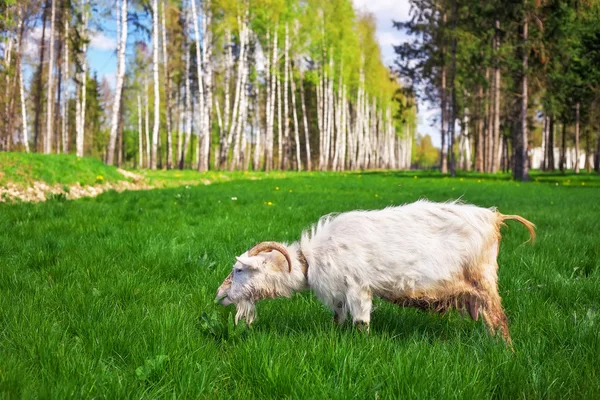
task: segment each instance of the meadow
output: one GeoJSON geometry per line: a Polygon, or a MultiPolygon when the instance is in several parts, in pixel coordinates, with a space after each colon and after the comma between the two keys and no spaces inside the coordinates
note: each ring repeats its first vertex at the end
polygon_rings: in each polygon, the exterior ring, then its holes
{"type": "MultiPolygon", "coordinates": [[[[58,198],[43,203],[0,204],[0,398],[334,398],[600,398],[600,178],[589,177],[534,175],[531,183],[466,174],[455,179],[428,173],[367,172],[363,173],[292,173],[237,175],[206,185],[189,185],[138,192],[107,192],[97,197],[70,201],[58,198]],[[358,332],[349,324],[335,327],[332,314],[307,291],[291,298],[258,302],[258,319],[251,328],[232,325],[232,309],[214,305],[215,291],[231,268],[235,256],[262,240],[293,241],[323,214],[354,209],[376,209],[414,201],[420,198],[441,201],[457,199],[483,206],[497,206],[502,213],[522,215],[537,225],[538,242],[530,246],[526,229],[511,221],[504,230],[499,260],[500,291],[514,342],[514,353],[500,339],[489,336],[482,322],[474,322],[454,312],[443,315],[398,307],[376,300],[369,334],[358,332]]],[[[155,172],[155,179],[176,179],[177,172],[155,172]]],[[[198,180],[201,175],[189,173],[180,179],[198,180]]]]}

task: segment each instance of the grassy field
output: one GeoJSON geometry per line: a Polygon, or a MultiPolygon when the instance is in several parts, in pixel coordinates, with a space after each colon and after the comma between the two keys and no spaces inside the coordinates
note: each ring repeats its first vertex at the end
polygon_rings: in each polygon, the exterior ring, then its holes
{"type": "MultiPolygon", "coordinates": [[[[234,179],[205,185],[120,193],[109,192],[94,198],[71,201],[52,200],[41,204],[0,204],[0,397],[25,398],[314,398],[600,398],[600,179],[537,176],[539,181],[526,184],[480,176],[445,177],[397,173],[328,174],[255,175],[253,179],[234,179]],[[232,309],[213,305],[216,288],[230,271],[234,257],[260,240],[293,241],[322,214],[353,209],[374,209],[413,201],[423,197],[439,201],[459,198],[483,206],[498,206],[503,213],[520,214],[537,224],[538,240],[533,247],[525,243],[527,231],[514,222],[504,229],[500,257],[500,286],[515,348],[514,354],[501,341],[488,335],[481,321],[477,323],[453,313],[442,315],[398,308],[377,300],[369,334],[358,333],[349,325],[334,327],[331,314],[309,293],[258,303],[259,319],[252,328],[232,326],[232,309]]],[[[159,172],[155,179],[167,179],[176,172],[159,172]]]]}
{"type": "Polygon", "coordinates": [[[87,157],[77,157],[73,155],[65,154],[48,156],[43,154],[29,153],[14,153],[0,152],[0,186],[6,185],[8,181],[25,187],[29,186],[35,181],[42,181],[50,185],[58,184],[69,185],[79,183],[83,185],[93,185],[98,183],[115,182],[127,179],[117,171],[116,167],[108,166],[99,160],[87,157]]]}

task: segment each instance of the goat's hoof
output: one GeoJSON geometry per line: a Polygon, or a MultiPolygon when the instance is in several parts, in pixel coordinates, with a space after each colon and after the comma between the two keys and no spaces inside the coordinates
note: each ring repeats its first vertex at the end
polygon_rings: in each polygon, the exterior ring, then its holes
{"type": "Polygon", "coordinates": [[[356,321],[354,325],[359,332],[363,332],[368,333],[369,331],[369,322],[361,321],[356,321]]]}

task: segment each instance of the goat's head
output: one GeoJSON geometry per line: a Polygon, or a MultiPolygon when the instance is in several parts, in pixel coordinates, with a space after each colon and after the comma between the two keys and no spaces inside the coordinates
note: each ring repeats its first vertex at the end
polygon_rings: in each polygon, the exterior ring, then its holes
{"type": "Polygon", "coordinates": [[[255,302],[260,299],[291,295],[293,291],[288,284],[288,275],[292,270],[292,261],[285,246],[275,242],[262,242],[238,257],[236,262],[233,266],[233,270],[225,279],[217,291],[215,301],[225,306],[232,304],[236,304],[236,315],[235,319],[236,325],[240,318],[245,318],[247,325],[251,324],[255,317],[255,302]]]}

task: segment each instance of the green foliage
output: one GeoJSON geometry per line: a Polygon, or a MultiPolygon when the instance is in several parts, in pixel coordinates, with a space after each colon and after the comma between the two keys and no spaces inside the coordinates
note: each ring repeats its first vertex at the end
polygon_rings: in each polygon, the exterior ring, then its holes
{"type": "Polygon", "coordinates": [[[285,398],[599,398],[597,361],[600,357],[598,297],[600,290],[600,247],[597,241],[600,187],[562,182],[520,184],[505,176],[459,174],[459,180],[437,174],[380,172],[357,174],[308,173],[259,176],[261,180],[238,180],[195,187],[120,193],[109,192],[92,199],[36,204],[0,204],[0,397],[85,398],[285,398]],[[522,215],[537,224],[538,240],[534,246],[522,245],[528,234],[518,223],[503,229],[499,273],[500,289],[514,342],[514,353],[487,333],[481,321],[474,322],[454,312],[442,315],[401,308],[376,300],[370,334],[357,333],[350,325],[334,326],[331,313],[308,292],[286,299],[259,302],[257,323],[250,329],[231,326],[233,309],[214,306],[215,290],[230,270],[235,257],[260,240],[298,240],[301,231],[326,213],[357,209],[376,209],[424,198],[440,201],[459,198],[484,207],[498,206],[503,213],[522,215]]]}
{"type": "Polygon", "coordinates": [[[432,143],[430,135],[418,135],[412,148],[412,164],[414,164],[419,168],[425,169],[430,168],[434,166],[439,165],[439,150],[432,143]]]}

